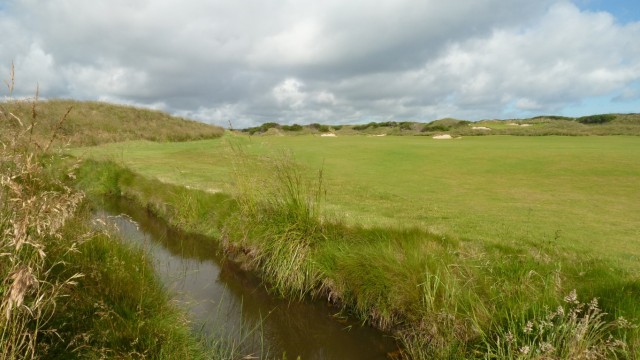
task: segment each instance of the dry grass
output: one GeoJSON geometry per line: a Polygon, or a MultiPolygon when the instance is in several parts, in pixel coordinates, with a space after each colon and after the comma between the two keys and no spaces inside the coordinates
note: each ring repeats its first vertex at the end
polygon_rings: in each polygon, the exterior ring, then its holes
{"type": "MultiPolygon", "coordinates": [[[[34,127],[37,120],[36,112],[26,120],[3,105],[0,109],[0,120],[5,131],[0,150],[0,264],[0,359],[20,359],[36,357],[38,341],[43,332],[56,332],[46,326],[56,310],[57,303],[64,294],[64,289],[73,285],[80,274],[74,274],[66,278],[50,277],[53,268],[61,264],[46,260],[49,247],[62,237],[61,229],[75,213],[83,198],[82,194],[51,178],[45,169],[47,163],[46,156],[55,137],[55,131],[49,141],[42,143],[33,142],[34,127]]],[[[11,94],[13,80],[6,83],[11,94]]],[[[72,245],[64,251],[74,251],[76,246],[72,245]]]]}
{"type": "MultiPolygon", "coordinates": [[[[42,120],[37,94],[33,99],[0,103],[0,359],[69,358],[210,358],[207,348],[190,332],[190,325],[159,283],[143,251],[126,246],[110,235],[96,231],[90,224],[84,194],[71,187],[75,166],[60,162],[65,126],[72,115],[71,106],[61,109],[54,118],[42,120]]],[[[13,74],[7,84],[11,95],[13,84],[13,74]]]]}
{"type": "MultiPolygon", "coordinates": [[[[19,126],[17,119],[37,120],[37,124],[28,130],[30,139],[44,146],[52,140],[59,144],[63,138],[70,146],[83,146],[142,139],[153,141],[182,141],[215,138],[221,136],[225,132],[222,128],[198,122],[171,116],[163,112],[98,102],[85,102],[69,100],[40,100],[36,101],[23,100],[1,103],[3,113],[15,120],[10,123],[0,123],[0,139],[7,138],[1,134],[10,129],[15,131],[19,126]]],[[[22,124],[28,126],[33,124],[22,124]]]]}

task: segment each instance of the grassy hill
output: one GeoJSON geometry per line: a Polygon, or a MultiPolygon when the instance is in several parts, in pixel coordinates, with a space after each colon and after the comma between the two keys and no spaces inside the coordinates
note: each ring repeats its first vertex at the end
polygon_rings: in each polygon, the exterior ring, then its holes
{"type": "MultiPolygon", "coordinates": [[[[69,100],[40,101],[34,106],[32,102],[22,101],[16,101],[0,104],[0,112],[14,114],[28,124],[35,110],[37,124],[34,128],[33,134],[36,139],[48,139],[51,133],[57,132],[57,138],[61,138],[73,146],[82,146],[141,139],[163,142],[172,141],[180,141],[215,138],[220,136],[225,132],[222,128],[194,121],[172,116],[164,112],[99,102],[84,102],[69,100]]],[[[0,122],[0,130],[10,126],[17,126],[17,121],[6,121],[0,122]]],[[[1,137],[9,132],[3,130],[1,137]]]]}

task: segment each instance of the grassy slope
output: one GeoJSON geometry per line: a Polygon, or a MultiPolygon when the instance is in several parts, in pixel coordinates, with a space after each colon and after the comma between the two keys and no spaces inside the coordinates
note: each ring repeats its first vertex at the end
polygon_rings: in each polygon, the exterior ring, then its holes
{"type": "MultiPolygon", "coordinates": [[[[222,128],[171,116],[163,112],[98,102],[84,102],[69,100],[49,100],[37,102],[36,108],[38,123],[34,133],[37,139],[48,140],[51,133],[55,131],[60,120],[71,107],[71,111],[57,131],[58,137],[74,146],[93,145],[109,142],[144,139],[154,141],[181,141],[197,139],[207,139],[221,136],[223,132],[222,128]]],[[[31,102],[0,103],[6,111],[11,112],[23,119],[30,119],[33,107],[31,102]]],[[[8,123],[1,122],[0,129],[8,123]]]]}
{"type": "MultiPolygon", "coordinates": [[[[243,138],[246,151],[256,154],[272,153],[278,148],[291,149],[298,160],[313,169],[324,167],[326,191],[326,208],[353,224],[401,227],[416,226],[452,236],[515,246],[548,243],[573,250],[601,255],[637,273],[640,247],[636,240],[640,208],[635,200],[640,197],[637,181],[640,176],[640,167],[636,160],[640,155],[640,141],[634,137],[479,137],[443,142],[426,138],[366,137],[319,138],[321,137],[265,137],[249,141],[243,138]]],[[[234,155],[229,149],[227,141],[214,141],[162,144],[139,142],[109,145],[91,150],[94,156],[114,159],[145,175],[169,182],[211,190],[232,191],[230,163],[234,155]]],[[[244,171],[260,173],[260,166],[244,171]]]]}

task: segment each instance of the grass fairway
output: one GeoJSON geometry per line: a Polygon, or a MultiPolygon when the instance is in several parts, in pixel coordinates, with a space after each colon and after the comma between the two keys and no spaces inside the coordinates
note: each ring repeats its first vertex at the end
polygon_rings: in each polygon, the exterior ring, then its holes
{"type": "MultiPolygon", "coordinates": [[[[238,137],[229,135],[222,139],[180,143],[136,142],[104,145],[75,152],[114,160],[142,174],[169,182],[210,190],[232,191],[232,168],[234,153],[229,145],[241,143],[245,152],[257,155],[275,154],[284,149],[293,153],[296,160],[306,165],[310,172],[323,167],[327,193],[325,201],[326,211],[351,223],[375,226],[396,227],[419,226],[444,235],[514,246],[553,245],[584,254],[604,257],[636,274],[640,271],[640,202],[640,138],[619,136],[603,137],[531,137],[489,136],[440,141],[425,137],[372,137],[356,136],[329,138],[314,136],[280,137],[238,137]]],[[[258,176],[263,169],[258,165],[242,170],[258,176]]]]}

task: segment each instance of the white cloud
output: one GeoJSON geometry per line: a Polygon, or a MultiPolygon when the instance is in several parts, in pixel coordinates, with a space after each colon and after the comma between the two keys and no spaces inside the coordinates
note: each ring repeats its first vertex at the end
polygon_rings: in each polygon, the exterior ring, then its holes
{"type": "Polygon", "coordinates": [[[533,100],[525,98],[521,98],[523,99],[518,99],[515,104],[515,106],[519,109],[530,111],[533,110],[538,110],[542,109],[542,106],[537,102],[533,100]]]}
{"type": "Polygon", "coordinates": [[[263,122],[272,121],[270,118],[252,117],[249,110],[245,104],[231,104],[227,103],[212,107],[200,107],[194,110],[183,110],[176,112],[176,115],[187,118],[201,121],[206,123],[215,124],[228,128],[230,126],[236,129],[251,127],[263,122]]]}
{"type": "Polygon", "coordinates": [[[303,107],[306,99],[307,95],[301,88],[305,85],[297,79],[290,78],[285,80],[281,83],[274,87],[272,91],[273,95],[277,102],[281,105],[287,106],[294,109],[303,107]]]}
{"type": "Polygon", "coordinates": [[[374,4],[366,0],[286,1],[158,0],[97,0],[90,2],[79,0],[14,0],[0,10],[0,71],[7,75],[11,60],[15,61],[19,92],[30,95],[39,83],[44,96],[101,99],[147,105],[227,126],[228,119],[251,126],[263,121],[298,122],[361,122],[392,119],[428,120],[448,116],[474,119],[559,111],[589,98],[609,96],[620,101],[634,98],[640,74],[640,22],[619,22],[609,14],[583,11],[570,2],[557,0],[460,0],[447,2],[402,0],[381,0],[374,4]]]}
{"type": "Polygon", "coordinates": [[[74,97],[82,97],[84,94],[92,92],[96,93],[103,97],[107,96],[120,97],[142,95],[147,92],[148,85],[148,75],[143,71],[136,69],[103,62],[99,61],[97,65],[87,65],[73,64],[66,66],[63,70],[68,86],[68,90],[74,97]]]}
{"type": "Polygon", "coordinates": [[[335,95],[327,91],[321,91],[313,95],[313,99],[317,104],[324,105],[335,105],[337,102],[335,95]]]}

